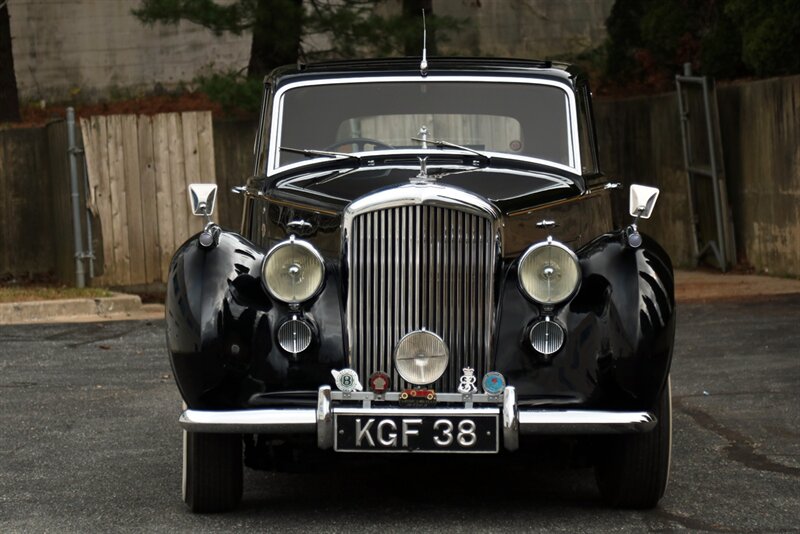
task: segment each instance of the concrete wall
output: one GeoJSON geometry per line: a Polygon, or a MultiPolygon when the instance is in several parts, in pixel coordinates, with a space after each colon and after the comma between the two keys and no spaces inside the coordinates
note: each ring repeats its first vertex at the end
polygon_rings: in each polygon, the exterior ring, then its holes
{"type": "Polygon", "coordinates": [[[72,2],[57,0],[11,0],[9,4],[15,68],[21,100],[65,100],[76,94],[87,97],[106,96],[117,90],[152,90],[157,83],[170,87],[182,81],[190,81],[206,66],[213,63],[216,68],[245,68],[249,57],[251,37],[247,34],[238,37],[226,34],[218,37],[200,26],[190,23],[182,23],[176,26],[160,25],[146,27],[129,12],[139,3],[127,0],[76,0],[72,2]]]}
{"type": "Polygon", "coordinates": [[[614,4],[614,0],[434,0],[433,13],[468,19],[468,25],[448,42],[439,44],[439,54],[476,55],[503,57],[550,58],[566,54],[573,54],[601,45],[607,35],[605,22],[614,4]]]}
{"type": "MultiPolygon", "coordinates": [[[[198,25],[184,22],[176,26],[165,25],[145,26],[129,13],[139,2],[128,0],[11,0],[9,4],[15,66],[20,94],[23,100],[67,100],[76,95],[90,99],[152,90],[157,83],[167,87],[190,81],[212,63],[216,69],[240,69],[246,67],[249,57],[251,36],[216,35],[198,25]]],[[[440,54],[503,56],[547,58],[580,51],[600,45],[606,36],[605,21],[615,0],[433,0],[434,12],[467,20],[466,26],[446,43],[440,43],[440,54]]],[[[379,7],[387,14],[400,10],[400,0],[388,0],[379,7]]],[[[310,46],[324,48],[324,39],[309,39],[310,46]]]]}

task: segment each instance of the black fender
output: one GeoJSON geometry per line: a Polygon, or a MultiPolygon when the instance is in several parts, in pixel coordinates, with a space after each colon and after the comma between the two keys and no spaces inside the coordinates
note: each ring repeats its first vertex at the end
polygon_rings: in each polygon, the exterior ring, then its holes
{"type": "Polygon", "coordinates": [[[543,318],[543,311],[521,293],[517,282],[516,261],[509,266],[502,283],[497,342],[497,368],[517,390],[521,404],[562,404],[607,409],[652,409],[665,382],[670,369],[675,328],[674,275],[669,257],[659,244],[646,235],[640,248],[625,245],[621,231],[598,237],[577,251],[582,273],[581,287],[571,300],[552,311],[551,317],[567,331],[565,345],[548,359],[536,353],[531,346],[528,337],[531,325],[543,318]]]}
{"type": "Polygon", "coordinates": [[[177,250],[170,264],[166,301],[167,343],[174,375],[184,401],[192,409],[235,409],[252,406],[252,398],[266,392],[296,390],[316,390],[320,384],[333,382],[330,370],[344,367],[342,307],[339,296],[339,273],[338,266],[326,263],[326,282],[320,294],[296,311],[269,296],[261,282],[261,266],[266,252],[236,233],[222,231],[215,247],[201,247],[198,242],[199,234],[191,238],[177,250]],[[308,350],[298,356],[289,355],[279,348],[275,340],[277,328],[292,315],[301,316],[310,322],[319,336],[308,350]]]}

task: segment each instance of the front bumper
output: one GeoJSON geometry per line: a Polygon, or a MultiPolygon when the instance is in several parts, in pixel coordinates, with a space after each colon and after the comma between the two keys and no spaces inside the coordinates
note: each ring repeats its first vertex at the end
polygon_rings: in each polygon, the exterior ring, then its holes
{"type": "MultiPolygon", "coordinates": [[[[512,451],[518,448],[520,434],[545,435],[562,435],[639,433],[651,430],[658,420],[651,412],[631,412],[548,409],[519,409],[514,386],[508,386],[501,395],[446,393],[438,394],[436,403],[447,403],[446,411],[472,410],[476,405],[493,410],[500,416],[504,449],[512,451]]],[[[323,449],[332,448],[334,439],[334,413],[339,405],[361,403],[361,410],[373,410],[373,403],[398,402],[398,393],[379,395],[368,392],[345,393],[334,391],[327,385],[319,388],[317,408],[279,408],[218,411],[185,410],[178,421],[184,430],[191,432],[265,434],[316,434],[318,446],[323,449]]],[[[401,406],[380,409],[381,413],[390,411],[399,415],[413,415],[418,408],[401,406]]],[[[427,410],[438,408],[426,406],[427,410]]]]}

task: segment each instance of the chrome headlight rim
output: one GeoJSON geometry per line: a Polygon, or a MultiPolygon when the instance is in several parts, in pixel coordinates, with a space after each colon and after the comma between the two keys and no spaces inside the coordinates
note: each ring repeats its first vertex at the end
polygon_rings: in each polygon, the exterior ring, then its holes
{"type": "Polygon", "coordinates": [[[579,260],[576,253],[564,244],[549,237],[546,241],[539,242],[530,246],[520,258],[517,267],[517,280],[519,289],[526,297],[540,305],[548,307],[552,307],[564,303],[574,296],[578,291],[581,285],[582,273],[579,260]],[[574,264],[577,274],[576,282],[571,291],[562,298],[557,300],[545,301],[538,298],[530,292],[524,285],[522,280],[521,271],[522,267],[530,256],[538,250],[549,246],[553,246],[560,249],[568,254],[574,264]]]}
{"type": "Polygon", "coordinates": [[[286,304],[293,305],[301,304],[310,300],[317,296],[321,291],[325,283],[325,279],[326,271],[324,259],[317,249],[313,245],[307,241],[298,239],[293,235],[287,239],[276,244],[268,250],[262,262],[261,271],[262,285],[270,296],[277,300],[286,304]],[[269,279],[266,273],[268,264],[271,258],[273,258],[275,253],[288,246],[298,246],[302,248],[313,256],[319,264],[321,272],[320,281],[314,291],[302,298],[294,299],[286,299],[273,289],[270,285],[269,279]]]}

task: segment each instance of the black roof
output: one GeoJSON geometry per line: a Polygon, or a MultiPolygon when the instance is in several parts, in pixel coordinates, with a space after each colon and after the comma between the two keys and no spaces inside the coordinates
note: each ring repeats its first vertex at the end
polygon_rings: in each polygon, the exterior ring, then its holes
{"type": "MultiPolygon", "coordinates": [[[[542,74],[564,79],[574,79],[582,73],[571,64],[546,60],[503,58],[471,57],[428,57],[428,73],[440,71],[487,71],[523,74],[542,74]]],[[[284,66],[276,69],[268,75],[267,79],[274,79],[288,76],[306,74],[322,74],[365,72],[400,73],[419,72],[421,57],[393,57],[388,58],[337,60],[284,66]]]]}

